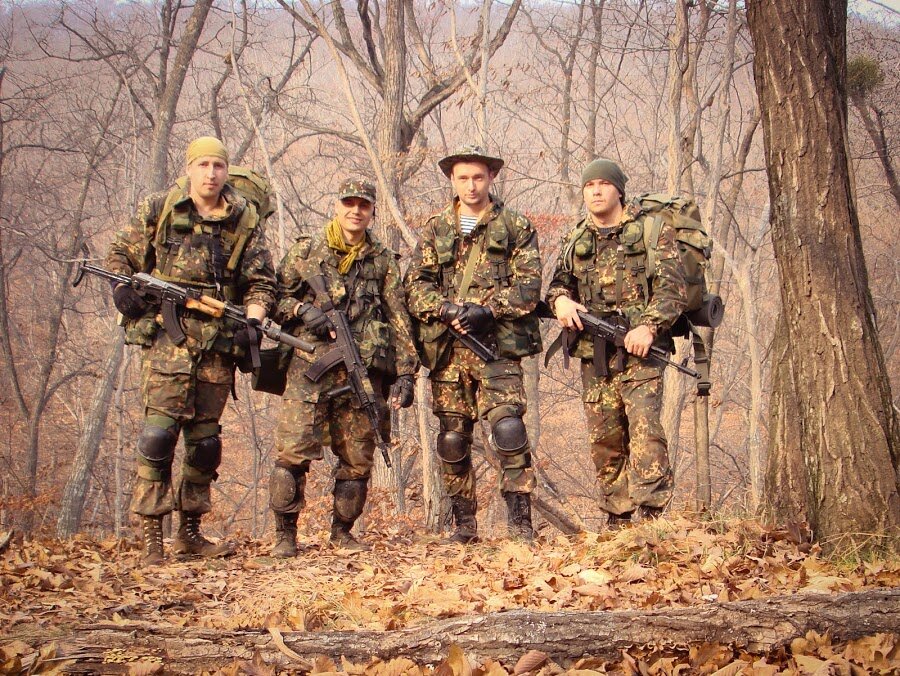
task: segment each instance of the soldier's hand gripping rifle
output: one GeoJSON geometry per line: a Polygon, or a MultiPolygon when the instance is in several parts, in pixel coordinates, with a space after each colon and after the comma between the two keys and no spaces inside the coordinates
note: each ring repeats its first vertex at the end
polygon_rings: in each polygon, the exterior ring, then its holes
{"type": "Polygon", "coordinates": [[[320,302],[319,307],[333,324],[335,336],[334,347],[306,370],[305,376],[313,382],[318,382],[329,370],[343,363],[347,373],[348,384],[328,392],[327,397],[334,398],[349,392],[353,394],[361,408],[365,411],[374,430],[376,444],[381,453],[387,467],[391,467],[388,440],[382,436],[382,415],[378,404],[379,399],[373,387],[352,332],[346,312],[335,307],[328,292],[324,276],[317,275],[306,281],[320,302]]]}
{"type": "Polygon", "coordinates": [[[441,318],[451,336],[473,352],[478,358],[487,363],[497,360],[498,356],[484,343],[471,333],[461,333],[452,326],[452,322],[459,312],[461,306],[453,304],[454,309],[445,317],[441,318]]]}
{"type": "MultiPolygon", "coordinates": [[[[161,280],[146,273],[139,273],[129,276],[114,273],[81,261],[73,285],[77,287],[86,272],[95,275],[117,284],[127,284],[146,300],[159,305],[163,321],[163,327],[172,342],[178,346],[186,340],[177,311],[182,307],[200,312],[215,318],[225,318],[246,327],[248,332],[259,331],[271,339],[309,353],[314,352],[314,345],[289,334],[269,318],[257,322],[248,318],[244,307],[204,295],[199,291],[161,280]]],[[[250,350],[253,367],[260,368],[258,341],[251,335],[250,350]]]]}
{"type": "MultiPolygon", "coordinates": [[[[625,336],[630,329],[626,321],[611,321],[579,310],[578,316],[586,332],[616,345],[622,345],[625,336]]],[[[691,377],[699,379],[700,375],[697,371],[668,358],[668,352],[657,346],[651,346],[647,358],[667,367],[671,367],[691,377]]],[[[540,300],[536,311],[538,317],[545,319],[556,319],[555,315],[548,304],[540,300]]],[[[568,357],[568,346],[571,342],[563,333],[561,343],[565,356],[568,357]]],[[[545,364],[555,351],[551,345],[545,357],[545,364]]],[[[563,329],[564,332],[572,332],[568,329],[563,329]]]]}

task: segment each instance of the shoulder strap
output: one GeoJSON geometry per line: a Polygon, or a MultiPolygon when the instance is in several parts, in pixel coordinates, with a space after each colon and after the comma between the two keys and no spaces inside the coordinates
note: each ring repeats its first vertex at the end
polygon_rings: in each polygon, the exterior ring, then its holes
{"type": "Polygon", "coordinates": [[[230,257],[225,269],[232,274],[236,271],[243,253],[250,238],[258,223],[257,211],[255,206],[251,200],[246,200],[245,208],[242,213],[235,231],[236,240],[230,257]]]}
{"type": "Polygon", "coordinates": [[[457,302],[463,302],[471,284],[474,274],[475,268],[480,257],[484,239],[484,233],[474,241],[468,257],[460,284],[457,287],[457,302]]]}

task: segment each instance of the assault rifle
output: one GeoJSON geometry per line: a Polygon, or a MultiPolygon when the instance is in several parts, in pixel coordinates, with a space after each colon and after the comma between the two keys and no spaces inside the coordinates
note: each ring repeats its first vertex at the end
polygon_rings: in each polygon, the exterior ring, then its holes
{"type": "MultiPolygon", "coordinates": [[[[596,336],[620,347],[624,338],[630,329],[628,324],[624,317],[616,316],[614,322],[585,312],[579,311],[577,312],[585,331],[591,335],[596,336]]],[[[695,378],[699,379],[700,375],[697,371],[688,367],[684,364],[673,361],[668,358],[668,352],[654,345],[650,347],[650,350],[646,358],[668,367],[674,368],[680,372],[695,378]]],[[[536,310],[537,316],[544,319],[555,319],[556,317],[546,302],[540,301],[536,310]]],[[[568,341],[565,336],[566,332],[573,333],[570,329],[563,329],[561,345],[565,351],[566,358],[568,355],[568,341]]],[[[545,364],[555,351],[552,345],[545,357],[545,364]]]]}
{"type": "Polygon", "coordinates": [[[497,355],[486,345],[471,333],[463,334],[458,331],[448,324],[447,329],[451,336],[473,352],[481,360],[488,363],[498,359],[497,355]]]}
{"type": "Polygon", "coordinates": [[[332,323],[335,335],[335,347],[308,368],[305,375],[311,382],[319,382],[323,375],[336,366],[343,364],[347,372],[348,384],[334,389],[326,393],[327,398],[335,398],[349,392],[353,394],[360,407],[364,409],[375,432],[375,440],[387,467],[392,466],[389,454],[388,439],[382,436],[382,416],[378,405],[379,399],[375,392],[352,332],[346,312],[335,307],[328,292],[324,276],[317,275],[306,281],[320,301],[320,308],[332,323]]]}
{"type": "MultiPolygon", "coordinates": [[[[286,332],[269,318],[263,319],[258,325],[247,318],[244,307],[203,295],[200,290],[187,288],[161,280],[146,273],[138,273],[130,276],[113,273],[102,268],[80,261],[73,286],[79,286],[85,272],[96,275],[116,284],[125,284],[131,287],[146,300],[159,304],[163,327],[172,342],[178,346],[186,340],[179,316],[179,307],[194,310],[215,318],[224,318],[247,327],[248,331],[260,331],[271,339],[309,353],[314,352],[315,346],[286,332]]],[[[251,336],[250,350],[253,368],[260,368],[258,341],[251,336]]]]}

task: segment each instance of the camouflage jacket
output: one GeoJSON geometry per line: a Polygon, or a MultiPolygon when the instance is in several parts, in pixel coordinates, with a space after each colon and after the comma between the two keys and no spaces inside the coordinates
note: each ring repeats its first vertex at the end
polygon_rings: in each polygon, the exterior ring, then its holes
{"type": "MultiPolygon", "coordinates": [[[[257,219],[255,207],[226,184],[222,193],[225,203],[225,214],[201,219],[184,187],[175,187],[170,190],[153,194],[144,199],[127,225],[116,233],[107,255],[105,265],[112,272],[128,275],[147,271],[160,279],[200,289],[205,294],[243,304],[257,303],[269,311],[275,302],[275,278],[274,267],[266,244],[264,226],[257,219]],[[158,221],[167,205],[171,205],[170,215],[158,221]]],[[[223,352],[231,352],[230,338],[235,327],[226,327],[221,320],[189,311],[183,315],[186,333],[200,341],[204,349],[211,347],[223,352]]],[[[159,327],[156,321],[157,308],[151,308],[147,316],[136,321],[125,321],[126,342],[150,345],[159,327]]]]}
{"type": "Polygon", "coordinates": [[[304,359],[314,361],[324,353],[325,343],[308,331],[295,317],[296,307],[304,302],[319,305],[307,280],[318,274],[325,277],[334,306],[346,312],[363,359],[370,369],[377,370],[390,377],[415,374],[419,365],[412,339],[411,324],[405,301],[396,254],[378,241],[369,230],[366,234],[366,243],[347,275],[342,275],[337,268],[341,256],[327,245],[324,231],[312,237],[303,236],[293,245],[280,264],[278,272],[279,296],[276,319],[289,326],[292,333],[318,345],[314,355],[301,354],[304,359]]]}
{"type": "MultiPolygon", "coordinates": [[[[490,307],[496,320],[496,344],[501,357],[518,358],[540,352],[541,346],[538,321],[533,312],[540,298],[541,280],[541,264],[537,233],[526,217],[504,206],[502,202],[492,196],[492,205],[481,218],[471,234],[463,236],[459,228],[457,198],[438,214],[431,217],[422,228],[420,239],[405,278],[408,306],[416,322],[420,353],[429,351],[429,343],[441,339],[446,330],[438,317],[441,305],[446,300],[458,303],[471,302],[490,307]],[[460,298],[459,291],[471,251],[476,244],[481,247],[470,284],[464,296],[460,298]]],[[[423,364],[434,360],[423,354],[423,364]]]]}
{"type": "MultiPolygon", "coordinates": [[[[663,222],[658,241],[656,270],[646,271],[647,255],[644,239],[644,217],[635,218],[636,208],[630,204],[626,207],[620,227],[601,228],[588,216],[579,221],[571,231],[564,236],[547,296],[547,303],[555,310],[555,299],[564,295],[586,306],[589,312],[602,316],[621,311],[633,326],[644,324],[656,327],[659,343],[669,343],[668,331],[686,307],[686,287],[683,268],[676,247],[675,230],[669,219],[663,222]]],[[[572,353],[580,357],[590,357],[590,345],[584,335],[572,353]]]]}

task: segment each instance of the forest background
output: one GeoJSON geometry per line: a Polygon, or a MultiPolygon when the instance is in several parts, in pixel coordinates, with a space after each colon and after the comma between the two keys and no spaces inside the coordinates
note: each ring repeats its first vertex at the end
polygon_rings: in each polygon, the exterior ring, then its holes
{"type": "MultiPolygon", "coordinates": [[[[141,423],[138,355],[123,346],[107,286],[94,279],[72,288],[76,258],[101,259],[116,227],[125,222],[144,193],[166,187],[182,170],[184,147],[195,136],[212,133],[226,141],[234,161],[266,173],[278,191],[279,212],[269,220],[268,242],[277,261],[297,235],[320,228],[330,212],[335,184],[344,177],[366,175],[378,180],[378,231],[407,261],[419,225],[451,196],[435,161],[462,143],[480,142],[507,160],[495,186],[500,197],[536,223],[548,278],[564,231],[581,209],[578,179],[582,165],[599,154],[619,161],[630,177],[628,191],[683,193],[696,198],[716,245],[708,279],[726,301],[727,319],[714,335],[712,397],[697,398],[687,378],[667,375],[664,417],[677,484],[674,508],[726,514],[753,514],[763,500],[775,325],[781,298],[773,248],[760,111],[753,80],[753,50],[742,2],[584,0],[567,2],[375,2],[308,4],[197,1],[193,3],[4,3],[0,9],[0,425],[0,530],[124,535],[136,442],[141,423]]],[[[847,42],[851,171],[879,337],[897,409],[900,260],[894,232],[900,197],[894,165],[900,130],[898,12],[883,3],[852,3],[847,42]]],[[[533,358],[526,363],[530,432],[541,479],[535,502],[544,532],[602,528],[575,372],[533,358]]],[[[252,392],[243,377],[223,419],[224,455],[210,527],[213,534],[263,536],[271,524],[266,495],[279,399],[252,392]]],[[[364,529],[389,523],[439,530],[447,516],[431,448],[436,425],[422,378],[416,405],[395,419],[394,470],[379,465],[364,529]]],[[[480,433],[476,458],[486,527],[506,517],[496,495],[495,464],[480,433]]],[[[322,529],[330,504],[328,471],[317,467],[301,529],[322,529]]]]}

